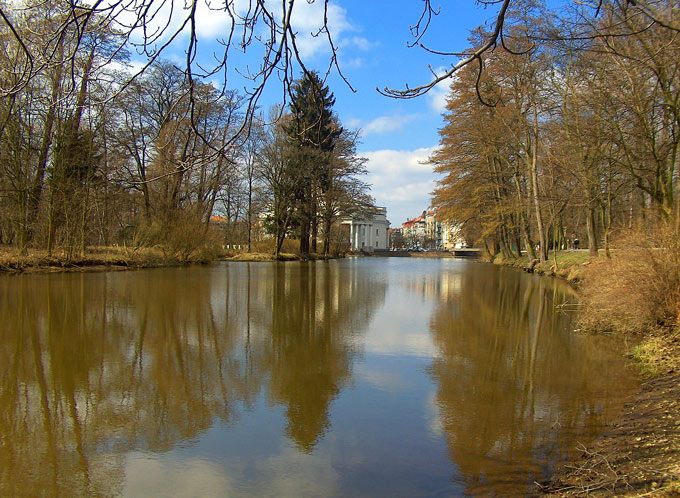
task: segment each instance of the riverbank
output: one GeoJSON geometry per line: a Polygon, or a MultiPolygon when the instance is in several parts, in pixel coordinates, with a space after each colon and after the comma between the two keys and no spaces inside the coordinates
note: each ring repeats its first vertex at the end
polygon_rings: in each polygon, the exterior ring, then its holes
{"type": "Polygon", "coordinates": [[[567,250],[565,251],[558,251],[556,255],[551,253],[549,260],[542,263],[537,259],[533,259],[526,255],[519,258],[505,259],[498,257],[494,260],[494,264],[518,268],[526,272],[559,277],[565,279],[573,284],[577,284],[582,277],[583,266],[589,264],[590,258],[588,250],[567,250]]]}
{"type": "Polygon", "coordinates": [[[655,378],[643,383],[639,392],[625,407],[621,419],[611,427],[593,445],[579,447],[580,457],[575,461],[563,464],[547,482],[539,484],[539,495],[606,497],[680,497],[680,375],[673,373],[655,378]]]}
{"type": "MultiPolygon", "coordinates": [[[[537,495],[567,496],[626,497],[680,497],[680,332],[660,328],[657,332],[645,334],[639,345],[627,353],[645,381],[637,395],[626,404],[619,420],[606,430],[605,434],[590,446],[579,446],[580,456],[574,461],[563,464],[548,481],[538,484],[537,495]]],[[[587,273],[590,258],[588,251],[561,251],[544,263],[524,257],[511,260],[500,260],[493,263],[522,269],[528,272],[564,278],[577,285],[587,273]]]]}
{"type": "MultiPolygon", "coordinates": [[[[191,257],[184,260],[169,257],[159,249],[153,248],[130,248],[109,246],[89,248],[85,255],[69,256],[60,251],[55,251],[49,256],[46,250],[34,249],[29,249],[23,252],[13,247],[0,247],[0,272],[13,273],[36,273],[123,270],[132,269],[179,266],[195,263],[206,263],[213,260],[202,256],[191,257]]],[[[226,254],[218,257],[226,257],[226,254]]]]}
{"type": "MultiPolygon", "coordinates": [[[[60,251],[55,251],[49,256],[45,250],[31,249],[23,252],[13,247],[0,247],[0,273],[36,273],[114,271],[134,269],[181,266],[189,264],[203,264],[220,261],[264,262],[283,261],[297,261],[300,257],[294,253],[281,253],[277,258],[270,253],[258,252],[241,252],[225,251],[208,255],[191,256],[182,260],[170,257],[157,248],[130,248],[109,246],[88,248],[86,255],[69,257],[60,251]]],[[[329,259],[319,254],[312,254],[309,260],[329,259]]]]}
{"type": "MultiPolygon", "coordinates": [[[[250,252],[252,253],[245,252],[243,253],[239,253],[231,256],[220,258],[220,260],[229,261],[254,262],[294,261],[299,261],[300,259],[299,255],[292,253],[280,253],[278,257],[272,254],[268,253],[250,252]]],[[[326,257],[321,254],[311,254],[307,260],[310,261],[321,260],[336,259],[343,256],[326,257]]]]}

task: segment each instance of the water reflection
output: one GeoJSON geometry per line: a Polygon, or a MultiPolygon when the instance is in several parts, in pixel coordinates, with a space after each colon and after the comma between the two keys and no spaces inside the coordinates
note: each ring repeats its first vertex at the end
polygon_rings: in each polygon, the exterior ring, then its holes
{"type": "Polygon", "coordinates": [[[430,328],[438,353],[432,363],[430,374],[437,384],[436,403],[440,419],[438,423],[448,444],[450,457],[460,469],[456,478],[471,495],[521,496],[568,452],[573,452],[576,441],[586,441],[612,419],[612,405],[622,403],[617,393],[633,388],[634,380],[623,364],[623,357],[612,350],[612,343],[604,338],[584,337],[571,332],[569,314],[554,312],[554,306],[573,300],[570,290],[564,283],[555,280],[533,278],[513,271],[477,265],[468,267],[466,272],[450,272],[438,287],[449,289],[443,292],[430,321],[430,328]]]}
{"type": "Polygon", "coordinates": [[[35,275],[0,279],[0,495],[92,496],[121,494],[129,467],[126,454],[168,452],[180,442],[199,438],[218,421],[234,425],[263,395],[272,406],[284,406],[288,425],[284,432],[302,453],[311,452],[329,426],[329,404],[352,379],[351,367],[362,334],[374,310],[384,303],[386,284],[360,278],[356,272],[331,263],[295,264],[273,265],[224,265],[217,267],[74,275],[35,275]]]}
{"type": "Polygon", "coordinates": [[[555,305],[574,299],[564,284],[494,267],[450,261],[367,258],[334,262],[270,264],[224,264],[219,266],[116,273],[0,277],[0,496],[291,496],[460,495],[523,495],[542,473],[609,420],[620,397],[635,386],[610,340],[572,334],[568,315],[554,312],[555,305]]]}
{"type": "Polygon", "coordinates": [[[285,405],[288,422],[287,433],[302,451],[310,452],[328,425],[328,406],[351,376],[351,361],[357,345],[347,334],[355,334],[362,328],[359,318],[363,312],[372,310],[384,300],[385,286],[370,290],[368,285],[360,286],[358,278],[350,279],[344,286],[334,267],[314,265],[294,266],[278,265],[275,270],[273,292],[271,332],[272,348],[270,396],[274,402],[285,405]],[[319,278],[319,271],[329,274],[330,278],[319,278]]]}

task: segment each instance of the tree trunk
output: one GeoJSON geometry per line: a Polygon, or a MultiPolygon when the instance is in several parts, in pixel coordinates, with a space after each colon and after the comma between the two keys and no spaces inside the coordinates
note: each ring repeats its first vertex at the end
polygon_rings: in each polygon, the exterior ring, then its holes
{"type": "Polygon", "coordinates": [[[313,199],[312,204],[310,215],[311,219],[310,226],[311,224],[311,253],[317,253],[318,224],[317,208],[317,204],[315,199],[313,199]]]}
{"type": "Polygon", "coordinates": [[[591,257],[598,257],[598,247],[596,234],[595,227],[595,209],[589,204],[587,211],[587,228],[589,248],[589,252],[591,257]]]}
{"type": "Polygon", "coordinates": [[[253,184],[252,172],[249,167],[249,175],[248,181],[249,179],[248,196],[248,210],[247,217],[248,229],[247,252],[249,253],[251,252],[252,214],[252,182],[253,184]]]}
{"type": "MultiPolygon", "coordinates": [[[[516,193],[519,210],[520,230],[524,238],[525,247],[527,254],[530,259],[535,259],[535,252],[531,238],[530,225],[529,227],[528,216],[529,210],[528,199],[526,208],[522,207],[525,203],[522,197],[521,186],[518,175],[517,168],[513,174],[516,189],[516,193]]],[[[519,252],[519,245],[518,250],[519,252]]]]}
{"type": "Polygon", "coordinates": [[[541,211],[540,205],[537,174],[537,159],[538,137],[538,131],[537,110],[535,105],[534,108],[534,132],[531,162],[530,166],[532,185],[532,192],[540,245],[539,261],[543,262],[547,261],[546,252],[547,243],[545,236],[541,211]]]}
{"type": "MultiPolygon", "coordinates": [[[[56,67],[56,73],[52,81],[51,95],[48,109],[43,126],[43,134],[39,149],[36,170],[29,196],[27,209],[28,215],[27,224],[31,227],[36,221],[40,202],[44,185],[44,180],[50,148],[52,143],[54,125],[56,118],[57,102],[61,88],[61,84],[63,65],[59,63],[56,67]]],[[[63,37],[59,37],[58,44],[59,60],[63,55],[63,37]]]]}
{"type": "Polygon", "coordinates": [[[274,256],[277,260],[279,258],[281,249],[283,244],[290,219],[290,213],[286,213],[285,217],[283,219],[279,216],[277,216],[276,221],[276,244],[274,256]]]}
{"type": "Polygon", "coordinates": [[[52,253],[54,238],[54,201],[53,188],[50,190],[48,210],[48,214],[47,253],[48,257],[51,257],[52,253]]]}
{"type": "Polygon", "coordinates": [[[305,213],[301,222],[300,228],[299,257],[302,259],[309,259],[310,253],[310,220],[307,214],[305,213]]]}
{"type": "Polygon", "coordinates": [[[328,258],[330,254],[331,236],[331,228],[332,224],[330,216],[326,215],[324,222],[324,238],[323,242],[324,246],[324,258],[328,258]]]}

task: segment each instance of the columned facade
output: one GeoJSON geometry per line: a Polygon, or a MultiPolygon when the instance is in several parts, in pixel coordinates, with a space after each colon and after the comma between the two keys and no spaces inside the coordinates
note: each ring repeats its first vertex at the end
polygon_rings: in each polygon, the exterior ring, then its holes
{"type": "Polygon", "coordinates": [[[349,239],[351,250],[371,252],[375,250],[388,250],[388,238],[389,222],[386,218],[386,208],[382,207],[378,207],[372,216],[354,217],[344,219],[341,223],[349,227],[349,239]]]}

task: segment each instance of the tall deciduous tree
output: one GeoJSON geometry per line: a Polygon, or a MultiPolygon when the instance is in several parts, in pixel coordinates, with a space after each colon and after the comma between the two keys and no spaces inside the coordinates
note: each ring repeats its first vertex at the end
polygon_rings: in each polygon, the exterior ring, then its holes
{"type": "Polygon", "coordinates": [[[374,200],[368,195],[369,185],[360,179],[360,175],[367,173],[365,166],[366,158],[357,156],[357,148],[359,132],[343,129],[330,156],[327,173],[321,186],[320,191],[319,215],[322,221],[323,229],[324,256],[329,256],[331,248],[331,237],[333,225],[341,216],[354,214],[369,210],[374,206],[374,200]]]}

